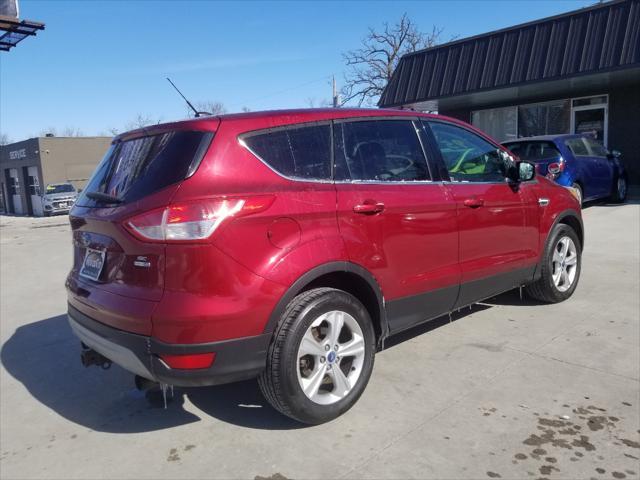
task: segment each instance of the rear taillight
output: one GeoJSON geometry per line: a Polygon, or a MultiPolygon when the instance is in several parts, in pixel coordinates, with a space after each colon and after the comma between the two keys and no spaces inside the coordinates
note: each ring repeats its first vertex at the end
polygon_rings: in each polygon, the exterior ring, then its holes
{"type": "Polygon", "coordinates": [[[162,354],[159,355],[162,360],[172,369],[202,369],[211,367],[215,359],[215,352],[210,353],[192,354],[180,354],[176,355],[162,354]]]}
{"type": "Polygon", "coordinates": [[[208,199],[171,205],[165,208],[150,211],[131,218],[125,222],[125,227],[138,238],[145,241],[160,242],[189,242],[205,240],[211,236],[221,224],[230,218],[244,216],[266,210],[273,202],[274,196],[256,196],[258,197],[240,198],[208,199]]]}
{"type": "Polygon", "coordinates": [[[550,163],[547,167],[547,176],[552,179],[558,178],[563,171],[564,171],[565,167],[565,162],[563,158],[560,158],[558,162],[550,163]]]}

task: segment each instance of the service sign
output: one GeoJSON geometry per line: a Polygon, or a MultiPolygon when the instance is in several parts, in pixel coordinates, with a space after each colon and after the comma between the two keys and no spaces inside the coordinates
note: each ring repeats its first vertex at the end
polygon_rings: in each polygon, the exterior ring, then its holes
{"type": "Polygon", "coordinates": [[[26,158],[26,150],[27,149],[23,148],[22,149],[11,151],[9,152],[9,156],[10,160],[16,160],[24,158],[26,158]]]}

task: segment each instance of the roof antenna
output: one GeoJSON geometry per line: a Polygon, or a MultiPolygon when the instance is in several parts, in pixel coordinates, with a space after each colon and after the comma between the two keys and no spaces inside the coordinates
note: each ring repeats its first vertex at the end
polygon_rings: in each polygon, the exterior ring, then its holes
{"type": "Polygon", "coordinates": [[[182,93],[178,88],[171,80],[169,77],[165,77],[168,81],[178,93],[185,101],[190,108],[194,111],[195,115],[195,117],[199,117],[203,115],[209,116],[213,114],[211,113],[202,111],[198,111],[193,105],[182,93]]]}

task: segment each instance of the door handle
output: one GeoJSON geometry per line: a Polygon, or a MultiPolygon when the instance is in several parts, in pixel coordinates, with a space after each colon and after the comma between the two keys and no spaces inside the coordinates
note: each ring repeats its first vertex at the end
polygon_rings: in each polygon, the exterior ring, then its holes
{"type": "Polygon", "coordinates": [[[473,208],[478,208],[484,205],[484,200],[480,198],[475,197],[472,197],[465,199],[463,203],[466,207],[473,208]]]}
{"type": "Polygon", "coordinates": [[[386,206],[382,202],[378,202],[376,203],[365,203],[353,206],[354,213],[365,214],[376,214],[382,212],[386,206]]]}

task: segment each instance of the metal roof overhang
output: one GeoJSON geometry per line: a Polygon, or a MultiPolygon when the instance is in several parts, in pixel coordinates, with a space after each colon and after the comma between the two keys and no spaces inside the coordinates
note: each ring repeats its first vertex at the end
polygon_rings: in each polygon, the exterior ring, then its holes
{"type": "Polygon", "coordinates": [[[614,0],[571,12],[448,43],[405,55],[401,59],[378,103],[380,107],[428,106],[433,111],[435,105],[460,108],[471,103],[477,105],[531,97],[536,93],[552,95],[568,88],[580,88],[590,82],[604,87],[610,82],[616,82],[640,68],[640,0],[614,0]]]}
{"type": "Polygon", "coordinates": [[[35,36],[38,30],[44,30],[45,26],[43,23],[26,20],[20,20],[14,17],[0,15],[0,32],[5,32],[0,35],[0,51],[8,51],[25,38],[29,36],[35,36]]]}
{"type": "Polygon", "coordinates": [[[640,85],[640,64],[637,67],[574,77],[542,81],[514,86],[477,91],[459,95],[453,95],[411,104],[407,107],[422,111],[449,111],[465,109],[476,109],[514,105],[536,101],[541,101],[573,97],[598,93],[609,93],[613,88],[640,85]]]}

